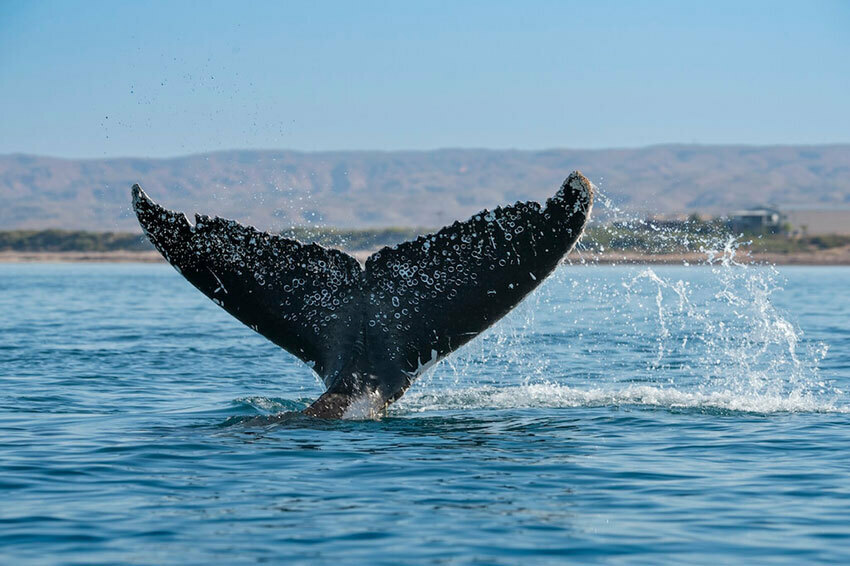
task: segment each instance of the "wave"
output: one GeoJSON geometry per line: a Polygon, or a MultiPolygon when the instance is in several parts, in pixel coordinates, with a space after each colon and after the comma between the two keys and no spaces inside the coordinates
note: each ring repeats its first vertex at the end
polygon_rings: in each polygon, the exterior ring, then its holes
{"type": "MultiPolygon", "coordinates": [[[[650,385],[631,385],[621,388],[580,388],[550,383],[540,383],[506,387],[480,386],[450,390],[411,392],[389,408],[388,416],[401,417],[435,412],[489,410],[593,408],[632,406],[678,411],[685,410],[764,414],[801,413],[850,413],[850,406],[806,392],[792,392],[785,394],[742,394],[733,390],[701,391],[690,391],[650,385]]],[[[230,417],[225,424],[273,424],[288,416],[297,419],[301,411],[311,402],[305,398],[296,400],[255,396],[236,399],[235,403],[254,414],[230,417]]]]}
{"type": "Polygon", "coordinates": [[[274,398],[259,396],[246,397],[238,398],[233,401],[234,405],[251,413],[258,414],[273,414],[287,412],[299,412],[308,407],[312,400],[307,399],[299,399],[293,400],[281,398],[274,398]]]}
{"type": "Polygon", "coordinates": [[[491,409],[565,408],[588,407],[633,406],[653,407],[667,409],[700,409],[767,414],[778,413],[850,413],[850,407],[806,392],[792,392],[785,394],[744,394],[730,390],[721,390],[708,392],[678,390],[674,388],[645,385],[632,385],[622,388],[576,388],[557,384],[543,383],[508,387],[483,386],[435,392],[410,392],[395,405],[390,408],[390,414],[401,416],[405,414],[452,410],[491,409]]]}

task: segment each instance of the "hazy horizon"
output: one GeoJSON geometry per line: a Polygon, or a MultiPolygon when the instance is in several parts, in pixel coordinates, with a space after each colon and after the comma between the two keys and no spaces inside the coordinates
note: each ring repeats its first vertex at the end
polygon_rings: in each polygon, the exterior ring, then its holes
{"type": "Polygon", "coordinates": [[[0,152],[0,156],[9,157],[20,156],[67,160],[71,161],[137,159],[154,160],[165,160],[216,154],[247,152],[269,153],[322,154],[348,153],[353,154],[411,153],[460,152],[511,152],[534,153],[566,151],[573,152],[588,152],[649,150],[655,148],[676,148],[681,147],[706,148],[776,148],[823,147],[850,147],[850,142],[814,143],[721,143],[662,142],[649,144],[632,146],[589,147],[556,147],[524,148],[500,147],[454,147],[448,146],[416,149],[410,148],[385,149],[369,148],[355,149],[339,148],[308,150],[286,147],[233,147],[156,156],[152,155],[114,155],[97,157],[45,154],[18,151],[0,152]]]}

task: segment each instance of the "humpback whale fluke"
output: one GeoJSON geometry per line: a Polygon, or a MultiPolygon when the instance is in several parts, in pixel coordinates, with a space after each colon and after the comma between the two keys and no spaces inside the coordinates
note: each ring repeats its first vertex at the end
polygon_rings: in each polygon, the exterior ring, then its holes
{"type": "Polygon", "coordinates": [[[402,395],[420,374],[503,317],[548,276],[579,239],[590,213],[593,197],[592,185],[580,172],[573,172],[543,209],[537,202],[523,202],[478,213],[465,222],[457,222],[431,234],[374,252],[363,268],[353,257],[339,250],[304,243],[242,225],[234,221],[197,215],[193,226],[184,214],[167,210],[152,201],[137,184],[132,187],[133,207],[145,234],[168,261],[198,289],[240,321],[311,366],[328,389],[305,413],[318,417],[373,416],[402,395]]]}

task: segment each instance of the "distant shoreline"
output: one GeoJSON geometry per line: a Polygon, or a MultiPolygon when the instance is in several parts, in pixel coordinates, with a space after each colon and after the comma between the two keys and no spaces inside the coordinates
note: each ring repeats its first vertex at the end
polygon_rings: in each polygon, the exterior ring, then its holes
{"type": "MultiPolygon", "coordinates": [[[[570,257],[571,263],[612,264],[706,264],[708,253],[697,251],[725,245],[719,240],[723,228],[709,223],[694,221],[687,225],[668,227],[660,234],[651,228],[612,224],[607,227],[591,227],[583,239],[581,249],[573,251],[570,257]]],[[[44,262],[151,263],[163,261],[162,257],[140,233],[92,232],[54,230],[0,231],[0,263],[44,262]]],[[[749,235],[750,241],[729,239],[729,244],[737,244],[736,261],[744,263],[767,263],[779,265],[850,265],[850,235],[830,235],[793,238],[777,234],[749,235]]],[[[371,253],[385,246],[412,239],[429,228],[396,228],[345,230],[329,228],[318,229],[296,228],[282,235],[304,242],[313,241],[324,246],[346,250],[363,264],[371,253]]]]}
{"type": "MultiPolygon", "coordinates": [[[[156,250],[134,251],[122,251],[56,252],[0,251],[0,263],[163,263],[164,259],[156,250]]],[[[583,258],[587,264],[610,265],[639,264],[654,265],[698,265],[706,263],[706,255],[697,253],[645,254],[632,252],[578,253],[574,252],[569,255],[571,262],[575,265],[581,264],[583,258]]],[[[822,250],[791,253],[752,253],[748,255],[740,249],[735,260],[740,263],[748,263],[785,265],[832,266],[850,265],[850,245],[822,250]]],[[[360,250],[348,252],[363,263],[374,250],[360,250]]]]}

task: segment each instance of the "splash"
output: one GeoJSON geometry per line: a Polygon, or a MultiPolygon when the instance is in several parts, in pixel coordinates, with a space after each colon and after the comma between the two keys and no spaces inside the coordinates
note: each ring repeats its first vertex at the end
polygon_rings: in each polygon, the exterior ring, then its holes
{"type": "Polygon", "coordinates": [[[512,387],[484,386],[437,392],[411,392],[390,409],[390,414],[400,416],[437,411],[488,409],[504,409],[604,407],[639,406],[668,409],[713,410],[767,414],[780,413],[850,413],[850,407],[838,405],[809,393],[797,391],[785,395],[756,393],[744,395],[734,390],[718,390],[709,392],[689,391],[656,386],[629,386],[619,389],[600,387],[581,388],[551,383],[535,383],[512,387]]]}
{"type": "Polygon", "coordinates": [[[771,413],[779,411],[842,411],[849,406],[842,391],[820,376],[820,365],[827,353],[826,345],[808,340],[791,315],[776,307],[772,298],[783,290],[784,278],[773,265],[754,263],[744,250],[749,242],[728,232],[723,224],[694,217],[680,221],[651,220],[617,205],[601,188],[595,185],[595,225],[590,228],[566,264],[499,324],[423,376],[399,403],[400,412],[483,407],[560,407],[634,404],[658,407],[704,408],[771,413]],[[637,264],[639,259],[676,266],[637,264]]]}
{"type": "Polygon", "coordinates": [[[609,222],[595,227],[572,258],[573,265],[560,268],[541,289],[491,331],[442,364],[424,383],[417,384],[398,405],[401,412],[470,408],[553,407],[632,405],[677,408],[705,408],[763,413],[784,412],[828,412],[849,410],[842,392],[821,377],[819,367],[828,350],[824,344],[808,341],[791,316],[776,307],[771,297],[783,290],[784,279],[773,265],[753,263],[739,251],[745,242],[727,232],[722,225],[690,221],[667,226],[627,214],[597,188],[597,208],[609,222]],[[678,266],[621,265],[613,268],[599,264],[610,263],[611,246],[621,245],[628,234],[646,254],[670,254],[673,250],[684,258],[678,266]]]}

